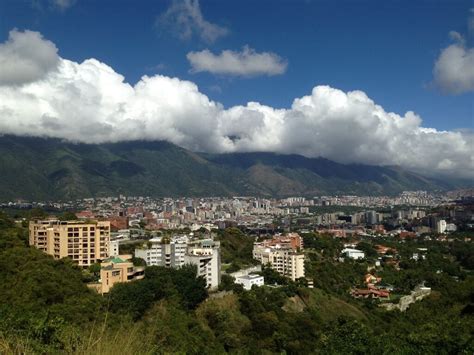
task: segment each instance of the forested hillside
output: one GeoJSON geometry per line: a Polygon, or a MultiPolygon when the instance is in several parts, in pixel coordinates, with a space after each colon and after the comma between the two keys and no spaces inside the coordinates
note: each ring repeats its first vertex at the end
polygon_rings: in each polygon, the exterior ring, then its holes
{"type": "Polygon", "coordinates": [[[269,153],[247,153],[212,155],[195,153],[166,142],[153,142],[137,141],[95,145],[91,144],[73,143],[60,140],[31,137],[0,136],[0,174],[2,181],[0,188],[0,200],[23,198],[39,200],[66,199],[123,194],[131,196],[221,196],[244,195],[279,197],[300,195],[311,196],[322,194],[363,194],[368,195],[397,194],[405,190],[442,190],[463,186],[471,182],[441,181],[416,174],[397,167],[384,167],[361,165],[346,165],[320,158],[311,159],[296,155],[284,155],[269,153]]]}
{"type": "MultiPolygon", "coordinates": [[[[337,265],[331,261],[341,246],[337,240],[305,235],[305,243],[311,253],[307,274],[315,279],[316,289],[308,289],[303,284],[285,281],[277,288],[262,287],[247,291],[230,283],[223,287],[233,292],[219,298],[209,298],[202,279],[195,279],[194,270],[187,268],[176,270],[149,266],[143,280],[117,285],[108,296],[102,297],[86,287],[87,273],[77,268],[69,260],[56,260],[26,245],[26,221],[18,223],[2,214],[0,220],[0,353],[145,354],[178,352],[196,354],[234,352],[251,354],[287,352],[297,354],[320,353],[351,353],[358,354],[405,353],[471,354],[474,350],[472,335],[474,330],[474,278],[468,270],[469,262],[457,247],[451,247],[453,268],[440,274],[423,264],[406,265],[399,275],[429,280],[434,292],[430,297],[411,306],[406,313],[384,311],[371,301],[354,300],[348,296],[347,287],[364,275],[366,266],[362,263],[343,263],[337,265]],[[452,274],[459,275],[454,280],[452,274]]],[[[263,269],[267,280],[282,281],[269,269],[263,269]]],[[[230,246],[240,237],[234,232],[230,231],[220,237],[231,236],[230,246]]],[[[228,258],[246,251],[229,248],[228,258]]],[[[448,249],[441,248],[435,255],[443,255],[448,249]]],[[[428,263],[443,263],[435,257],[428,263]]],[[[407,281],[400,279],[392,282],[402,284],[407,281]]]]}

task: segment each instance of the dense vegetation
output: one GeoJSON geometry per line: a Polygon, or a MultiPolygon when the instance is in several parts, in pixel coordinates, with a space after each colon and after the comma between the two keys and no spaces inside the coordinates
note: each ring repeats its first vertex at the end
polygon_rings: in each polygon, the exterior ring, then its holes
{"type": "Polygon", "coordinates": [[[253,260],[252,256],[253,244],[255,240],[254,238],[245,234],[238,228],[226,228],[228,229],[218,231],[217,238],[220,242],[221,252],[221,261],[225,264],[230,264],[230,267],[226,271],[229,273],[236,271],[247,266],[255,264],[255,260],[253,260]]]}
{"type": "Polygon", "coordinates": [[[460,182],[446,183],[426,178],[399,168],[341,164],[320,158],[311,159],[295,155],[281,155],[269,153],[252,153],[209,155],[194,153],[166,142],[126,142],[110,144],[92,145],[70,143],[55,139],[7,136],[0,137],[0,174],[2,181],[0,188],[0,199],[67,199],[96,196],[108,196],[120,194],[140,196],[216,196],[246,195],[283,196],[329,194],[395,194],[405,190],[439,190],[461,186],[460,182]]]}
{"type": "MultiPolygon", "coordinates": [[[[413,274],[428,281],[434,292],[430,297],[413,305],[404,313],[396,311],[387,312],[377,307],[375,302],[352,300],[346,289],[361,280],[369,262],[338,263],[333,258],[338,255],[341,245],[337,240],[308,234],[304,237],[309,250],[308,276],[313,277],[317,288],[309,290],[297,283],[274,281],[281,287],[264,287],[246,291],[235,286],[233,293],[209,298],[202,279],[196,279],[192,267],[176,270],[153,267],[148,268],[144,279],[116,286],[108,296],[102,297],[87,288],[84,282],[84,273],[67,260],[56,260],[26,245],[26,232],[23,223],[16,223],[4,214],[0,217],[0,353],[148,354],[177,352],[202,354],[231,352],[252,354],[285,352],[296,354],[319,353],[329,354],[352,353],[399,353],[408,354],[433,353],[450,354],[459,353],[472,354],[474,347],[472,336],[474,329],[474,280],[468,268],[470,257],[463,252],[458,244],[461,240],[436,246],[426,259],[420,262],[403,265],[398,278],[389,279],[398,287],[407,282],[403,275],[413,274]],[[443,263],[441,256],[451,256],[450,263],[443,263]]],[[[229,229],[221,238],[241,238],[237,231],[229,229]]],[[[422,241],[414,241],[396,246],[407,251],[422,241]]],[[[266,267],[264,273],[268,280],[276,276],[266,267]]]]}

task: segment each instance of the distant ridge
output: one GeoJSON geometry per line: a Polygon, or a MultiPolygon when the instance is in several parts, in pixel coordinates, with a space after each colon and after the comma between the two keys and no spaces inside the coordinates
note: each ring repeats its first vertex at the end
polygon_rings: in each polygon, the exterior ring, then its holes
{"type": "Polygon", "coordinates": [[[307,158],[302,156],[266,153],[205,154],[192,152],[167,142],[136,141],[101,144],[70,143],[57,139],[30,137],[7,136],[0,136],[0,199],[5,200],[18,198],[43,200],[50,199],[70,199],[97,196],[125,195],[160,196],[216,196],[249,195],[273,197],[296,195],[312,196],[322,194],[362,194],[367,195],[396,194],[404,190],[446,190],[466,186],[462,184],[428,178],[398,167],[383,167],[355,164],[341,164],[322,158],[307,158]]]}

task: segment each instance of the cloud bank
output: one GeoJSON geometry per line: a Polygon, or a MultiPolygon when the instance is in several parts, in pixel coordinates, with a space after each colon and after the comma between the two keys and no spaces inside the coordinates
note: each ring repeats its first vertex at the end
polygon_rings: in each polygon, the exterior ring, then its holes
{"type": "Polygon", "coordinates": [[[200,7],[198,0],[173,0],[171,6],[162,14],[157,19],[156,25],[169,31],[174,34],[179,38],[185,40],[189,40],[194,36],[207,43],[213,43],[218,39],[225,36],[229,33],[228,29],[212,23],[204,19],[200,7]]]}
{"type": "Polygon", "coordinates": [[[191,72],[195,73],[204,72],[209,72],[215,74],[251,77],[251,76],[266,75],[270,76],[282,74],[286,71],[287,66],[287,62],[277,55],[270,52],[266,52],[258,53],[253,49],[245,45],[240,53],[230,50],[223,50],[219,55],[214,54],[207,49],[199,52],[189,52],[186,57],[191,65],[191,72]]]}
{"type": "MultiPolygon", "coordinates": [[[[56,70],[45,71],[37,80],[0,86],[0,133],[7,134],[55,137],[79,142],[96,143],[141,139],[150,140],[165,140],[195,151],[218,152],[240,152],[259,151],[301,154],[310,157],[320,156],[344,163],[352,162],[379,165],[399,165],[412,169],[472,178],[474,169],[473,136],[467,133],[443,131],[421,127],[421,118],[411,111],[401,115],[386,111],[361,91],[344,92],[328,86],[316,86],[309,95],[296,98],[290,108],[279,109],[253,102],[228,108],[208,98],[191,82],[159,75],[149,77],[145,76],[133,86],[124,81],[124,77],[105,64],[95,59],[88,59],[80,64],[60,57],[56,70]]],[[[13,47],[32,34],[28,32],[19,32],[10,40],[13,47]]],[[[15,68],[10,61],[19,59],[8,52],[1,52],[0,61],[15,68]]],[[[28,60],[42,62],[33,56],[28,60]]],[[[48,47],[50,42],[41,39],[48,47]]]]}

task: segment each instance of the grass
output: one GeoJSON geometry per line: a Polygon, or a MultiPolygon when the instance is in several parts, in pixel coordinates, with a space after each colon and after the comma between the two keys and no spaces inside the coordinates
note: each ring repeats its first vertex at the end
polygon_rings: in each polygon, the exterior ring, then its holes
{"type": "MultiPolygon", "coordinates": [[[[316,311],[323,321],[332,321],[341,316],[348,316],[355,319],[365,321],[368,319],[365,313],[355,306],[338,298],[328,294],[320,289],[307,289],[307,292],[299,299],[310,309],[316,311]]],[[[301,307],[301,301],[296,301],[297,307],[301,307]]]]}

